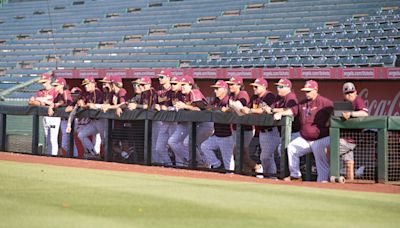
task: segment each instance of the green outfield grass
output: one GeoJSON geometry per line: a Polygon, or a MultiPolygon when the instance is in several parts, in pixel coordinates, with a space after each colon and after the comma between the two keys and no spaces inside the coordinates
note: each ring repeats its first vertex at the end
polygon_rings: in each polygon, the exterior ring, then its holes
{"type": "Polygon", "coordinates": [[[0,227],[133,227],[281,227],[295,226],[306,227],[397,227],[400,223],[400,196],[391,194],[352,192],[291,186],[183,178],[110,171],[106,171],[0,161],[0,227]]]}

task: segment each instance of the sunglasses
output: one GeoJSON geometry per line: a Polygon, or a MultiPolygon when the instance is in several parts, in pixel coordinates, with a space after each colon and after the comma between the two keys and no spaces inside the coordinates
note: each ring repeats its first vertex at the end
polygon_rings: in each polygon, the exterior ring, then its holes
{"type": "Polygon", "coordinates": [[[160,74],[159,79],[164,79],[166,77],[162,75],[161,76],[160,74]]]}
{"type": "Polygon", "coordinates": [[[253,86],[253,89],[258,89],[258,86],[253,86]]]}
{"type": "Polygon", "coordinates": [[[277,85],[276,88],[281,89],[285,88],[285,86],[279,85],[277,85]]]}
{"type": "Polygon", "coordinates": [[[177,83],[170,83],[172,86],[177,85],[179,84],[177,83]]]}

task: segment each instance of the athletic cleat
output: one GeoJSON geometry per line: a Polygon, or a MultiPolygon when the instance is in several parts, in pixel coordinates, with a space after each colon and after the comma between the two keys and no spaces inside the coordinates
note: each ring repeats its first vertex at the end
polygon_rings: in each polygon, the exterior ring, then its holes
{"type": "Polygon", "coordinates": [[[296,182],[300,182],[303,180],[301,178],[297,178],[289,176],[287,178],[286,176],[283,180],[287,182],[292,182],[290,181],[296,182]]]}
{"type": "Polygon", "coordinates": [[[263,172],[264,172],[263,168],[261,164],[257,164],[255,168],[256,176],[258,178],[264,178],[264,176],[263,172]]]}

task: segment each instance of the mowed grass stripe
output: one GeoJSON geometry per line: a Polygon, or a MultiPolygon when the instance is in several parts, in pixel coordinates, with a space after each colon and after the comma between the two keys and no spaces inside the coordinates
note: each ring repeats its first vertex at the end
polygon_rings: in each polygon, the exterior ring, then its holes
{"type": "Polygon", "coordinates": [[[263,227],[267,226],[284,227],[296,225],[303,227],[397,227],[400,221],[400,196],[391,194],[352,192],[301,187],[196,179],[111,171],[108,171],[0,161],[0,227],[249,227],[263,227]]]}

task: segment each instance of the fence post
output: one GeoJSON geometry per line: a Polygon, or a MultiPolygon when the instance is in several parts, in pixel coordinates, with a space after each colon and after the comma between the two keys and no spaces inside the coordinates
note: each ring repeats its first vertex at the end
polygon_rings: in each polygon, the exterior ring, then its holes
{"type": "Polygon", "coordinates": [[[0,114],[0,151],[5,151],[6,147],[6,118],[7,118],[6,114],[2,114],[4,113],[0,114]]]}
{"type": "Polygon", "coordinates": [[[236,148],[234,156],[235,158],[235,173],[240,174],[244,173],[243,172],[243,160],[244,134],[244,130],[241,124],[237,124],[236,127],[236,140],[235,138],[236,144],[236,148]]]}
{"type": "Polygon", "coordinates": [[[387,128],[382,128],[384,129],[378,129],[378,133],[377,138],[378,136],[377,155],[377,178],[376,182],[383,183],[387,182],[388,180],[388,137],[387,128]]]}
{"type": "Polygon", "coordinates": [[[145,165],[151,165],[152,163],[152,124],[152,120],[146,119],[145,118],[144,136],[144,159],[145,165]]]}
{"type": "Polygon", "coordinates": [[[39,115],[36,114],[32,116],[32,154],[36,154],[35,155],[39,154],[38,150],[39,136],[39,115]]]}
{"type": "Polygon", "coordinates": [[[111,137],[112,133],[112,119],[106,119],[106,123],[105,136],[106,140],[105,145],[105,151],[104,160],[108,162],[110,162],[113,160],[112,157],[112,141],[111,137]]]}
{"type": "Polygon", "coordinates": [[[72,119],[71,126],[71,131],[68,135],[68,139],[67,152],[67,157],[71,158],[72,156],[73,158],[74,148],[74,141],[75,121],[76,120],[72,119]]]}
{"type": "Polygon", "coordinates": [[[189,125],[189,151],[190,161],[189,167],[193,169],[196,168],[197,168],[196,153],[197,150],[195,149],[197,148],[196,143],[197,132],[196,131],[197,127],[197,123],[195,122],[190,122],[189,125]]]}
{"type": "Polygon", "coordinates": [[[340,173],[339,174],[340,168],[339,157],[340,129],[338,128],[332,128],[331,126],[330,131],[330,149],[329,147],[330,153],[330,176],[332,176],[339,177],[340,173]]]}
{"type": "Polygon", "coordinates": [[[280,165],[279,178],[283,179],[288,176],[289,176],[288,162],[287,147],[291,140],[291,130],[292,132],[291,125],[291,117],[284,117],[284,121],[285,125],[281,127],[281,148],[280,152],[281,156],[280,159],[280,165]]]}

